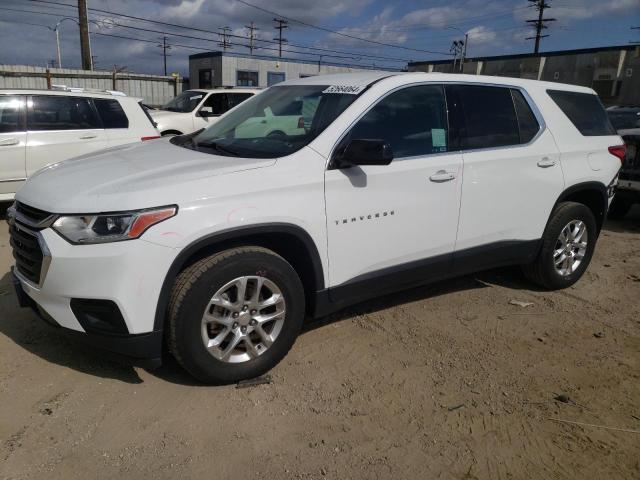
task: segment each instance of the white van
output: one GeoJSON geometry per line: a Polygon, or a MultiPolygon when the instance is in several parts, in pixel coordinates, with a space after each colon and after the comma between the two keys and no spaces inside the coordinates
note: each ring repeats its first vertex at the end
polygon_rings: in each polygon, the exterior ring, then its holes
{"type": "Polygon", "coordinates": [[[118,94],[87,92],[81,89],[65,90],[19,90],[0,89],[0,201],[11,200],[17,190],[32,173],[49,164],[113,146],[158,138],[158,132],[140,104],[141,99],[129,97],[118,94]]]}

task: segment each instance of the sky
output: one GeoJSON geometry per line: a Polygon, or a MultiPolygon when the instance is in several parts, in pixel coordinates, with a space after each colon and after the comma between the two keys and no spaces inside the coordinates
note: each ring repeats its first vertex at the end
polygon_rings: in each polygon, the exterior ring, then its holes
{"type": "MultiPolygon", "coordinates": [[[[289,42],[282,56],[316,61],[401,69],[409,61],[452,59],[450,52],[451,42],[469,35],[467,57],[524,53],[533,51],[533,40],[525,40],[535,32],[525,21],[537,17],[537,13],[528,0],[403,0],[180,0],[88,0],[92,51],[97,69],[123,68],[134,73],[162,74],[163,68],[161,38],[166,35],[169,46],[168,71],[188,75],[188,55],[205,51],[220,50],[219,27],[229,27],[229,52],[249,53],[246,26],[253,22],[257,28],[255,44],[263,47],[254,53],[269,56],[277,55],[278,44],[271,43],[277,35],[273,20],[276,15],[290,20],[283,35],[289,42]],[[141,19],[174,24],[180,27],[148,22],[141,19]]],[[[631,26],[640,26],[640,0],[547,0],[550,6],[544,16],[556,19],[545,32],[549,37],[542,39],[541,52],[626,44],[640,40],[640,29],[632,30],[631,26]]],[[[57,58],[54,28],[60,19],[77,16],[75,0],[0,0],[0,64],[11,64],[44,66],[57,58]]],[[[69,19],[60,22],[59,29],[63,68],[78,68],[80,64],[79,33],[77,23],[69,19]]]]}

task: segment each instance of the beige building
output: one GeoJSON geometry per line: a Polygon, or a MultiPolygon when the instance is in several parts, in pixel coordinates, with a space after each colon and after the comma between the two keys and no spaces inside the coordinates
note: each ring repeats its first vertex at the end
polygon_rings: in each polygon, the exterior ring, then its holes
{"type": "Polygon", "coordinates": [[[337,63],[318,61],[310,61],[255,55],[253,56],[235,53],[215,51],[189,55],[190,88],[209,88],[223,86],[267,87],[285,80],[322,74],[355,72],[370,70],[375,68],[351,66],[337,63]]]}

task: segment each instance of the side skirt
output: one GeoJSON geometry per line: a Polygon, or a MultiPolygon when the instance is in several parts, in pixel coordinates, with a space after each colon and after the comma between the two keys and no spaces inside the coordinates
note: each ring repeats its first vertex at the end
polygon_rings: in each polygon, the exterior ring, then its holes
{"type": "Polygon", "coordinates": [[[340,285],[316,292],[311,314],[312,318],[319,318],[344,308],[375,297],[480,271],[503,266],[527,264],[533,261],[537,255],[543,240],[532,240],[530,241],[505,241],[458,251],[454,253],[411,262],[362,275],[340,285]]]}

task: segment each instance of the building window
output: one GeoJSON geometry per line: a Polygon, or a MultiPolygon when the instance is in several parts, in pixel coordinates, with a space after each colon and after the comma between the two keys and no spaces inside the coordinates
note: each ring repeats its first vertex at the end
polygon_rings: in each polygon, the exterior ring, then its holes
{"type": "Polygon", "coordinates": [[[257,87],[259,82],[258,79],[258,71],[245,71],[237,70],[237,86],[257,87]]]}
{"type": "Polygon", "coordinates": [[[268,72],[267,77],[267,86],[271,86],[281,82],[285,81],[285,73],[283,72],[268,72]]]}
{"type": "Polygon", "coordinates": [[[198,88],[204,88],[208,89],[212,87],[212,70],[210,69],[200,69],[199,72],[199,81],[198,88]]]}

